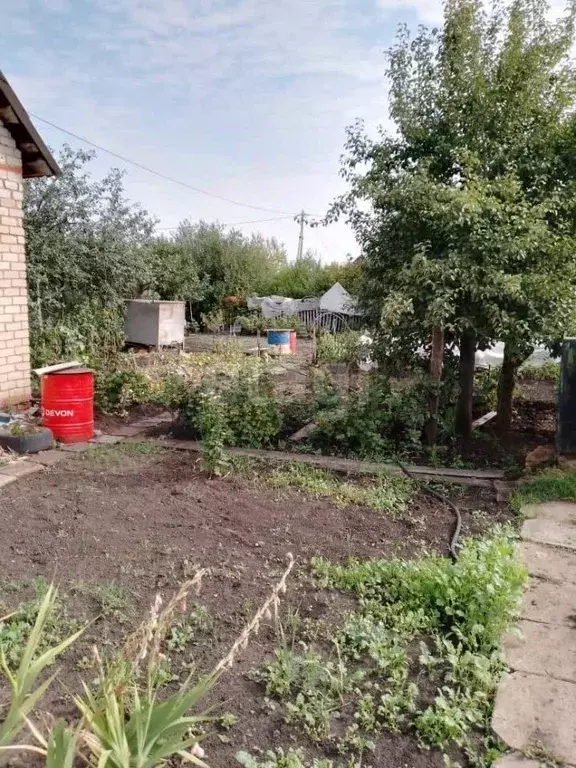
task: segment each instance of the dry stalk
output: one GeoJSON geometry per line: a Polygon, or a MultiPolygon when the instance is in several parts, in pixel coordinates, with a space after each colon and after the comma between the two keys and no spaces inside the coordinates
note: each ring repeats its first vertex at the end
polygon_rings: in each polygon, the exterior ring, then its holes
{"type": "Polygon", "coordinates": [[[150,610],[149,617],[128,637],[119,653],[120,658],[132,662],[135,669],[148,657],[148,667],[153,668],[159,663],[161,656],[161,647],[174,621],[176,614],[183,613],[186,609],[188,593],[192,592],[198,596],[201,588],[202,578],[208,573],[208,569],[200,569],[193,577],[182,584],[162,610],[162,596],[158,593],[150,610]]]}
{"type": "Polygon", "coordinates": [[[280,594],[286,593],[286,581],[294,566],[295,562],[293,555],[289,552],[287,555],[288,565],[280,580],[274,587],[271,593],[267,599],[256,613],[250,622],[246,625],[226,656],[217,664],[212,673],[215,676],[224,670],[232,667],[235,658],[238,653],[246,648],[252,634],[258,634],[262,619],[272,619],[272,610],[277,621],[278,615],[278,608],[280,600],[280,594]]]}

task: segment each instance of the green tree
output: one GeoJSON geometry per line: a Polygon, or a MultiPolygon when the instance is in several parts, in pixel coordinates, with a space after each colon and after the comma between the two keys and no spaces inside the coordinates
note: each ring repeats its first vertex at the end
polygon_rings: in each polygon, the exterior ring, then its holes
{"type": "Polygon", "coordinates": [[[160,300],[171,301],[200,301],[205,292],[206,286],[199,276],[197,264],[194,259],[193,249],[186,243],[176,242],[169,238],[159,237],[147,248],[146,257],[146,266],[140,284],[140,295],[160,300]]]}
{"type": "Polygon", "coordinates": [[[268,288],[268,293],[293,298],[302,298],[322,295],[336,282],[340,282],[347,290],[353,294],[357,292],[360,269],[359,265],[351,261],[344,263],[335,262],[323,264],[312,251],[307,251],[302,258],[297,259],[278,271],[268,288]]]}
{"type": "Polygon", "coordinates": [[[87,344],[97,346],[99,342],[99,326],[116,345],[121,338],[121,312],[117,311],[123,298],[139,295],[141,280],[147,281],[146,245],[150,242],[155,222],[146,211],[125,199],[121,171],[113,168],[102,180],[95,180],[85,168],[96,153],[64,147],[58,156],[62,174],[59,178],[29,180],[26,184],[24,200],[24,223],[27,241],[27,256],[32,345],[37,357],[56,357],[83,351],[87,344]]]}
{"type": "Polygon", "coordinates": [[[420,345],[428,346],[433,327],[444,329],[446,343],[458,342],[460,352],[459,432],[470,435],[474,351],[496,340],[505,341],[507,354],[500,387],[499,407],[501,427],[508,426],[515,368],[535,343],[561,336],[575,300],[574,239],[574,164],[563,163],[574,134],[573,110],[576,81],[569,57],[574,31],[574,7],[557,23],[547,21],[548,5],[540,0],[514,0],[511,5],[487,11],[479,0],[446,0],[442,31],[421,29],[414,38],[404,26],[389,54],[390,109],[396,130],[391,134],[382,129],[376,139],[369,138],[360,123],[349,129],[343,172],[351,191],[335,203],[330,218],[345,214],[354,228],[364,253],[362,299],[367,311],[380,322],[391,353],[401,350],[408,359],[420,345]]]}
{"type": "Polygon", "coordinates": [[[208,314],[220,308],[224,297],[228,295],[246,296],[264,291],[270,283],[273,276],[286,263],[286,255],[282,246],[274,239],[268,239],[256,234],[246,238],[239,230],[226,230],[221,224],[201,222],[194,224],[185,219],[180,225],[171,242],[185,249],[186,256],[195,266],[198,277],[204,288],[198,307],[201,313],[208,314]]]}

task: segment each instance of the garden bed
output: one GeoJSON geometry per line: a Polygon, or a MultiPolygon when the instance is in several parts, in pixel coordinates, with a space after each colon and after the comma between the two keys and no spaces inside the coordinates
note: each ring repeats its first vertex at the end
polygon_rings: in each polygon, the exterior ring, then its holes
{"type": "MultiPolygon", "coordinates": [[[[389,512],[352,504],[349,493],[342,499],[331,485],[269,481],[275,471],[257,464],[241,468],[222,479],[207,479],[192,456],[144,444],[128,443],[72,455],[54,468],[2,490],[4,533],[0,542],[3,607],[10,609],[30,596],[34,577],[61,582],[63,602],[59,632],[89,618],[96,621],[64,658],[62,678],[68,689],[78,690],[78,678],[93,678],[91,644],[96,641],[109,654],[146,612],[158,589],[167,595],[200,566],[211,568],[198,601],[171,636],[170,673],[181,680],[192,663],[200,670],[209,670],[224,654],[284,568],[288,551],[298,560],[281,605],[281,620],[286,624],[296,611],[301,625],[327,629],[353,607],[353,598],[315,586],[310,577],[310,560],[318,556],[339,564],[350,558],[412,558],[429,551],[445,555],[454,524],[452,511],[416,489],[400,489],[389,512]]],[[[236,751],[305,746],[310,754],[323,755],[322,747],[311,747],[296,728],[285,723],[282,708],[265,697],[262,686],[247,677],[252,669],[263,667],[278,642],[278,629],[268,622],[211,694],[211,702],[219,705],[219,715],[229,713],[204,744],[210,768],[232,768],[236,751]]],[[[421,750],[412,734],[381,734],[378,740],[378,768],[443,766],[439,752],[421,750]]],[[[463,535],[484,532],[510,516],[507,506],[496,502],[494,492],[472,489],[453,496],[463,513],[463,535]]],[[[75,709],[64,690],[57,686],[42,705],[53,714],[71,716],[75,709]]]]}

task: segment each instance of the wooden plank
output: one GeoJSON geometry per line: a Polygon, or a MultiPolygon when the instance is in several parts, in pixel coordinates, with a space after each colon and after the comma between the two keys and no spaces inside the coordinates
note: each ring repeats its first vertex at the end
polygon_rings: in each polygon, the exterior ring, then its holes
{"type": "MultiPolygon", "coordinates": [[[[394,475],[403,475],[401,468],[395,464],[382,463],[316,455],[233,447],[226,447],[225,451],[230,454],[244,456],[266,461],[299,462],[341,473],[377,475],[383,472],[394,475]]],[[[495,480],[504,481],[504,473],[499,470],[470,470],[447,468],[438,468],[419,466],[407,466],[408,471],[419,479],[434,479],[440,481],[472,486],[492,488],[495,480]]],[[[201,445],[198,441],[188,440],[146,438],[146,440],[166,448],[201,452],[201,445]]]]}
{"type": "Polygon", "coordinates": [[[33,371],[36,375],[41,376],[45,374],[59,371],[64,370],[75,367],[81,367],[83,364],[77,361],[72,362],[56,364],[48,366],[41,368],[33,369],[33,371]]]}
{"type": "Polygon", "coordinates": [[[306,424],[300,429],[289,437],[288,439],[293,442],[300,442],[306,438],[317,428],[317,424],[315,422],[311,422],[306,424]]]}
{"type": "Polygon", "coordinates": [[[497,416],[497,411],[491,411],[481,417],[480,417],[472,422],[472,428],[478,428],[484,425],[490,421],[497,416]]]}

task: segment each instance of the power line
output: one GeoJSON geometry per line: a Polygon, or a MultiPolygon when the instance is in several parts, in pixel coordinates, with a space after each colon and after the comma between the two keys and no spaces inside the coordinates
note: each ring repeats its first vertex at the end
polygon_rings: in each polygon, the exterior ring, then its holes
{"type": "Polygon", "coordinates": [[[286,212],[245,203],[213,193],[162,173],[124,156],[117,153],[84,137],[78,135],[62,127],[31,112],[29,114],[36,120],[40,121],[63,133],[112,156],[121,161],[127,163],[167,181],[177,184],[183,187],[200,194],[217,199],[242,207],[265,212],[281,214],[287,217],[299,215],[286,212]]]}
{"type": "MultiPolygon", "coordinates": [[[[265,219],[244,221],[234,222],[216,222],[224,226],[236,226],[260,223],[271,222],[290,219],[293,220],[294,217],[291,215],[283,216],[265,219]]],[[[174,230],[178,229],[180,225],[177,225],[173,227],[163,227],[155,228],[159,231],[163,231],[174,230]]]]}

